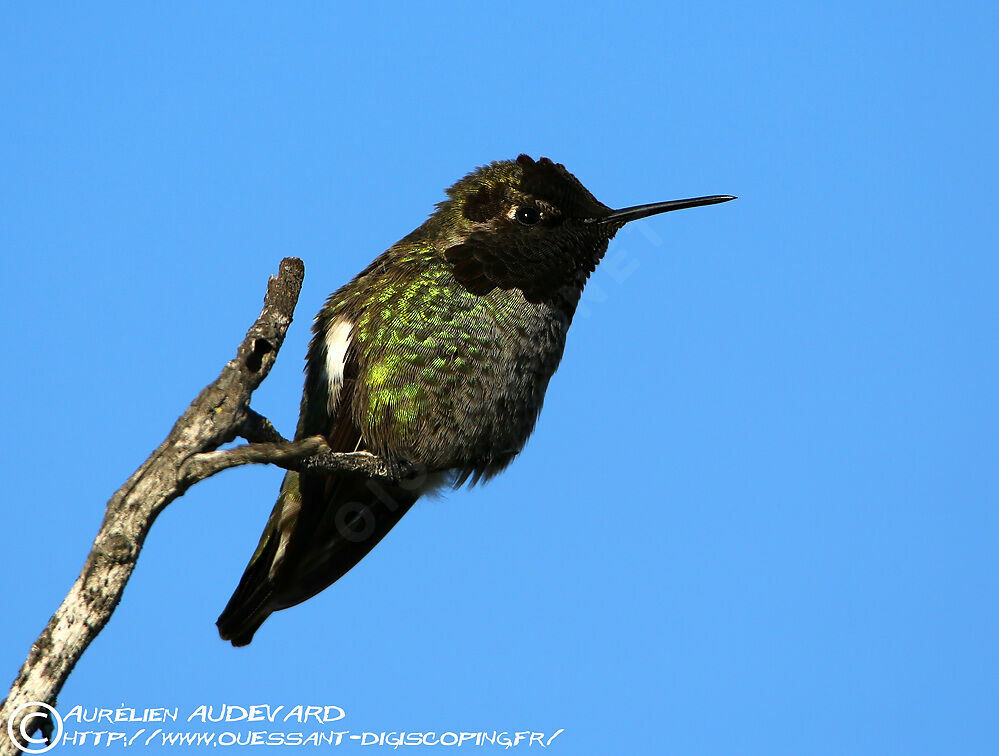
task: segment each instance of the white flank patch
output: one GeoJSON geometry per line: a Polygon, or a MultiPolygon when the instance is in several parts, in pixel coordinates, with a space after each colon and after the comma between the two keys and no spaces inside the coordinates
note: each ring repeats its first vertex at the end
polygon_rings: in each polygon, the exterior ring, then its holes
{"type": "Polygon", "coordinates": [[[326,349],[325,370],[329,388],[328,410],[331,415],[334,414],[343,379],[347,352],[351,342],[353,328],[353,324],[346,320],[339,320],[332,323],[328,331],[325,342],[326,349]]]}

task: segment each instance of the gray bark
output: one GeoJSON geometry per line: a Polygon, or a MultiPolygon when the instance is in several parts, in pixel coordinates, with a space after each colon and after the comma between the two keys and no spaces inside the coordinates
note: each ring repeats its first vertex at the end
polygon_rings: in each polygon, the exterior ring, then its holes
{"type": "MultiPolygon", "coordinates": [[[[263,310],[217,379],[200,392],[155,451],[108,501],[104,520],[76,582],[33,645],[0,709],[0,756],[19,753],[18,744],[8,739],[8,723],[17,734],[23,719],[39,709],[25,704],[40,702],[54,706],[62,686],[87,647],[106,624],[118,604],[152,524],[165,507],[194,484],[228,467],[254,463],[272,463],[287,469],[314,472],[361,471],[374,478],[391,479],[395,477],[386,462],[368,453],[340,454],[331,452],[320,436],[287,442],[268,421],[248,407],[251,395],[269,373],[291,323],[304,277],[304,265],[298,258],[284,258],[277,276],[269,279],[263,310]],[[217,449],[239,436],[252,443],[227,450],[217,449]]],[[[29,735],[38,729],[51,738],[50,720],[32,719],[29,735]]]]}

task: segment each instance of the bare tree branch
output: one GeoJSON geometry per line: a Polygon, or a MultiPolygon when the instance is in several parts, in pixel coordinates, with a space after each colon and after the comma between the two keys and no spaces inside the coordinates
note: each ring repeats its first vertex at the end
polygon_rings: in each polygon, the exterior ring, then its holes
{"type": "MultiPolygon", "coordinates": [[[[16,734],[25,718],[39,709],[27,704],[42,703],[54,706],[61,687],[88,646],[106,624],[118,604],[152,524],[165,507],[195,483],[229,467],[252,463],[271,463],[293,470],[316,472],[358,471],[375,478],[396,478],[387,462],[367,453],[335,454],[320,436],[291,442],[284,439],[267,419],[248,408],[251,395],[269,373],[291,323],[304,277],[304,265],[298,258],[284,258],[277,276],[269,279],[263,310],[218,378],[201,391],[156,450],[108,501],[105,517],[78,579],[35,642],[0,709],[0,755],[17,754],[18,745],[6,737],[8,723],[16,734]],[[239,436],[256,443],[220,451],[216,449],[239,436]]],[[[25,727],[29,736],[38,728],[51,738],[51,720],[35,719],[25,727]]]]}
{"type": "Polygon", "coordinates": [[[198,454],[189,459],[181,471],[182,482],[188,486],[228,468],[257,463],[268,463],[287,469],[301,472],[330,474],[348,472],[359,472],[370,478],[396,482],[407,470],[398,470],[390,466],[381,458],[368,452],[332,452],[322,436],[313,436],[298,441],[260,442],[224,450],[198,454]]]}

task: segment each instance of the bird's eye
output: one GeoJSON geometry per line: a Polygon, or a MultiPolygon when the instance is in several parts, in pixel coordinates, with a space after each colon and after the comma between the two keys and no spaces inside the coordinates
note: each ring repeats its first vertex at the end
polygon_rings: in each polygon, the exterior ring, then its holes
{"type": "Polygon", "coordinates": [[[514,216],[517,222],[523,225],[528,226],[536,224],[541,220],[541,214],[539,210],[532,206],[520,206],[515,212],[514,216]]]}

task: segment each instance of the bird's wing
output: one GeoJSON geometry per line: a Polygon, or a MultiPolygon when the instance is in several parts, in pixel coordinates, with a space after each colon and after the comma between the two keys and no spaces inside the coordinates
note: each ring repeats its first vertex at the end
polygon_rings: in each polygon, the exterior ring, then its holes
{"type": "MultiPolygon", "coordinates": [[[[244,646],[271,612],[303,602],[340,578],[367,554],[410,508],[419,495],[410,490],[373,481],[359,474],[314,475],[289,472],[256,550],[240,582],[217,623],[222,638],[244,646]]],[[[305,391],[297,438],[323,434],[332,450],[345,453],[367,449],[356,419],[354,402],[362,372],[357,348],[349,328],[339,331],[339,339],[316,337],[311,344],[305,391]]],[[[316,334],[336,331],[319,327],[316,334]]]]}

